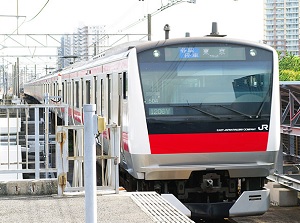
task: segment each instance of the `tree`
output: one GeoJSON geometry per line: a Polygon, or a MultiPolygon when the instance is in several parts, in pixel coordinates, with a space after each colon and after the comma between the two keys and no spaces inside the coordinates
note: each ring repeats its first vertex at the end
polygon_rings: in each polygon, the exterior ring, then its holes
{"type": "Polygon", "coordinates": [[[300,58],[287,52],[286,52],[285,56],[280,56],[280,52],[278,52],[279,58],[279,75],[280,81],[300,81],[300,58]]]}

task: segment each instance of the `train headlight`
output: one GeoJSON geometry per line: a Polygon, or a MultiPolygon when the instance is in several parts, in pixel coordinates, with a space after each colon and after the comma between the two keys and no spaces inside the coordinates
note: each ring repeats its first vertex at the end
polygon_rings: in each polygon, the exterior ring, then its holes
{"type": "Polygon", "coordinates": [[[157,58],[158,57],[160,56],[160,51],[158,50],[154,50],[153,52],[153,56],[157,58]]]}
{"type": "Polygon", "coordinates": [[[255,56],[257,55],[257,51],[255,49],[251,49],[250,51],[250,55],[254,57],[255,56]]]}

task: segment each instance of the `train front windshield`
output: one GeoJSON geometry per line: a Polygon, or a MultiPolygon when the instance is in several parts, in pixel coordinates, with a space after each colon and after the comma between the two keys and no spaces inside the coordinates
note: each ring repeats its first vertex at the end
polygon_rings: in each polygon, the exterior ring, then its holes
{"type": "Polygon", "coordinates": [[[212,120],[219,121],[224,120],[269,119],[270,113],[271,88],[272,84],[272,61],[273,56],[272,52],[264,49],[248,46],[229,44],[200,43],[191,45],[178,45],[162,47],[141,52],[138,55],[138,60],[146,114],[148,119],[181,120],[187,120],[191,119],[200,120],[212,120]]]}

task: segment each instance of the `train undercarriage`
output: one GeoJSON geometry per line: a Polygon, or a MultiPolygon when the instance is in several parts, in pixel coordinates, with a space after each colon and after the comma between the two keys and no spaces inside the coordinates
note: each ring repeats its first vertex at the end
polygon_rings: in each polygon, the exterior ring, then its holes
{"type": "MultiPolygon", "coordinates": [[[[192,217],[215,218],[225,218],[230,216],[229,210],[243,193],[246,191],[262,191],[265,183],[265,178],[261,177],[249,178],[230,178],[228,171],[224,170],[216,171],[193,171],[188,180],[140,180],[136,179],[129,174],[122,167],[120,170],[120,185],[124,187],[128,191],[155,191],[160,194],[172,194],[191,210],[192,217]]],[[[263,199],[258,195],[257,197],[253,196],[252,199],[263,199]]]]}

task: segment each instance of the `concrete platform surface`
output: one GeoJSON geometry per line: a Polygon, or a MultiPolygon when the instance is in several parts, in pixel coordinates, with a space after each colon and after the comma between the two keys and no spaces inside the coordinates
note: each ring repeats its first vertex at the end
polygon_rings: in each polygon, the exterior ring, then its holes
{"type": "MultiPolygon", "coordinates": [[[[0,223],[5,223],[9,222],[16,223],[55,223],[59,222],[70,223],[85,223],[85,198],[83,194],[73,194],[72,193],[62,196],[52,195],[54,196],[25,196],[21,195],[13,196],[0,196],[0,223]]],[[[129,193],[125,192],[120,192],[120,194],[97,194],[97,222],[106,223],[139,223],[166,222],[164,221],[155,221],[131,198],[129,193]]],[[[290,207],[271,206],[268,212],[260,216],[236,217],[227,222],[250,223],[300,223],[300,206],[290,207]]],[[[184,221],[167,221],[170,222],[182,223],[184,221]]]]}
{"type": "Polygon", "coordinates": [[[271,206],[269,210],[264,214],[260,216],[256,216],[240,217],[234,218],[234,221],[240,223],[299,223],[300,221],[300,206],[290,207],[271,206]]]}
{"type": "MultiPolygon", "coordinates": [[[[68,195],[66,196],[10,196],[0,197],[0,222],[3,223],[11,222],[16,223],[22,222],[23,223],[39,223],[48,222],[80,223],[85,222],[85,199],[83,195],[72,196],[68,195]]],[[[152,222],[154,221],[132,200],[130,196],[120,194],[118,195],[97,195],[97,222],[106,223],[134,223],[141,222],[145,223],[152,222]]]]}

